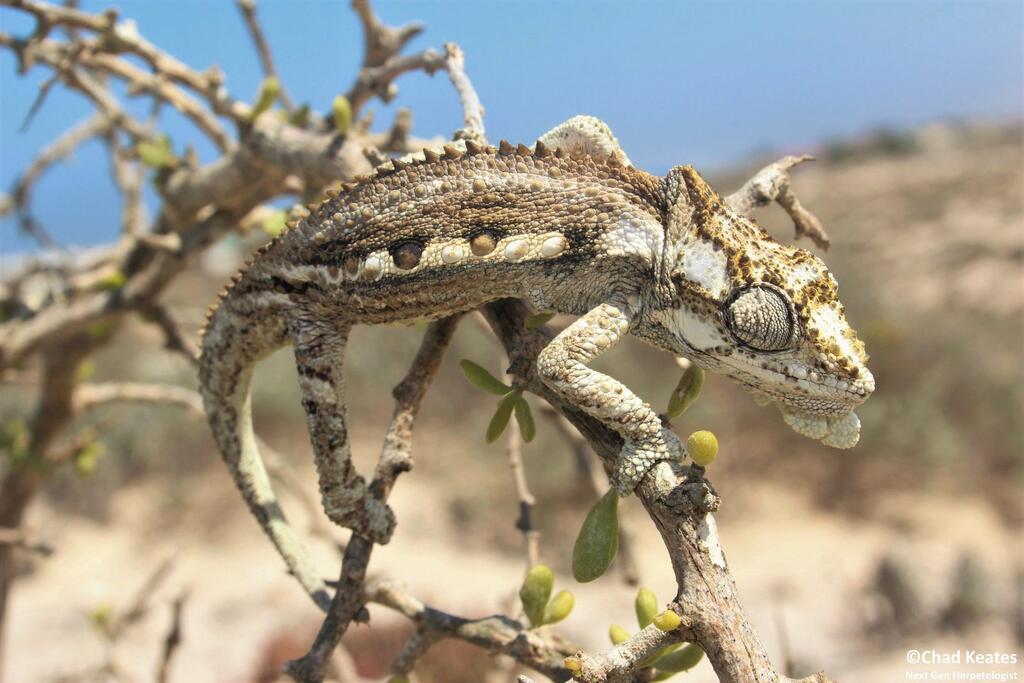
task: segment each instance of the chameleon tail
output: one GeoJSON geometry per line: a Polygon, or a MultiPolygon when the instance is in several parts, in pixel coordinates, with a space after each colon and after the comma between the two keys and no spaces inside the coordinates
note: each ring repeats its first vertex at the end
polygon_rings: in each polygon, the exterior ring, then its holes
{"type": "Polygon", "coordinates": [[[320,608],[326,610],[331,602],[328,591],[307,550],[281,509],[260,454],[252,423],[250,383],[256,362],[286,343],[283,326],[276,315],[254,315],[251,310],[237,310],[251,307],[249,301],[239,301],[230,292],[209,318],[204,332],[200,362],[200,391],[215,440],[236,484],[252,513],[277,549],[291,573],[320,608]],[[240,320],[246,320],[245,329],[240,329],[240,320]]]}

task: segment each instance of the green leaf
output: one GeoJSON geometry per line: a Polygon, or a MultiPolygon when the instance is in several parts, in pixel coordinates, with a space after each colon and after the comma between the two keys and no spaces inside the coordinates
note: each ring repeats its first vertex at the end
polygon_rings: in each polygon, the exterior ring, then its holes
{"type": "Polygon", "coordinates": [[[506,395],[499,403],[496,410],[488,426],[485,437],[487,443],[492,443],[498,439],[504,431],[508,424],[516,401],[520,397],[517,392],[506,395]]]}
{"type": "Polygon", "coordinates": [[[272,213],[263,221],[262,228],[268,235],[275,237],[282,233],[286,228],[287,218],[288,214],[283,209],[272,213]]]}
{"type": "Polygon", "coordinates": [[[136,152],[142,164],[149,168],[158,170],[176,165],[178,159],[173,152],[171,142],[168,136],[164,134],[139,142],[136,148],[136,152]]]}
{"type": "Polygon", "coordinates": [[[512,391],[512,387],[506,385],[499,380],[483,367],[469,360],[464,359],[460,361],[460,365],[467,380],[476,387],[483,390],[496,395],[502,396],[512,391]]]}
{"type": "Polygon", "coordinates": [[[642,587],[638,591],[635,601],[635,609],[639,628],[643,629],[652,623],[655,616],[658,612],[658,601],[653,591],[642,587]]]}
{"type": "Polygon", "coordinates": [[[651,680],[652,682],[658,682],[667,680],[671,678],[677,674],[675,672],[665,671],[659,671],[651,680]]]}
{"type": "Polygon", "coordinates": [[[517,392],[518,398],[514,403],[514,409],[516,418],[523,441],[528,443],[532,441],[536,434],[536,425],[529,404],[523,396],[517,392]]]}
{"type": "Polygon", "coordinates": [[[549,566],[538,564],[531,568],[524,580],[520,589],[519,594],[524,611],[532,626],[536,627],[543,624],[545,612],[553,587],[554,575],[549,566]]]}
{"type": "Polygon", "coordinates": [[[353,113],[349,102],[346,97],[342,95],[338,95],[333,100],[331,112],[334,125],[337,131],[343,135],[348,131],[352,123],[353,113]]]}
{"type": "Polygon", "coordinates": [[[575,600],[573,593],[563,590],[556,594],[547,605],[544,611],[542,621],[543,625],[557,623],[567,618],[574,608],[575,600]]]}
{"type": "Polygon", "coordinates": [[[699,663],[704,654],[703,650],[698,646],[694,644],[687,644],[680,649],[667,654],[659,658],[655,663],[655,665],[659,672],[679,673],[693,668],[699,663]]]}
{"type": "Polygon", "coordinates": [[[704,383],[704,370],[692,362],[689,367],[685,370],[670,398],[666,413],[671,418],[680,417],[696,401],[700,394],[704,383]]]}
{"type": "Polygon", "coordinates": [[[254,121],[263,113],[269,110],[277,100],[280,94],[280,83],[276,77],[271,76],[264,79],[261,84],[260,90],[250,113],[250,121],[254,121]]]}
{"type": "Polygon", "coordinates": [[[629,639],[631,634],[623,627],[614,623],[609,629],[609,638],[613,645],[617,645],[629,639]]]}
{"type": "Polygon", "coordinates": [[[528,315],[525,320],[525,325],[526,329],[534,329],[542,326],[551,320],[557,313],[553,311],[546,311],[544,312],[539,312],[528,315]]]}
{"type": "Polygon", "coordinates": [[[619,498],[615,490],[609,490],[592,508],[585,519],[575,543],[572,557],[573,574],[578,582],[591,582],[603,575],[614,559],[617,551],[618,541],[618,525],[617,510],[619,498]]]}

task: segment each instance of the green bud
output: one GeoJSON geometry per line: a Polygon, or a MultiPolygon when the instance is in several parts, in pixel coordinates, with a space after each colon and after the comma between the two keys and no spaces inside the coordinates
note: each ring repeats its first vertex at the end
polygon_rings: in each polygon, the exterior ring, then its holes
{"type": "Polygon", "coordinates": [[[561,621],[568,617],[574,608],[575,600],[574,596],[571,592],[563,590],[556,594],[547,605],[544,611],[542,624],[553,624],[561,621]]]}
{"type": "Polygon", "coordinates": [[[645,628],[652,623],[655,616],[658,612],[658,602],[654,593],[650,590],[646,588],[640,588],[635,599],[635,608],[638,624],[641,629],[645,628]]]}
{"type": "Polygon", "coordinates": [[[85,446],[74,456],[73,463],[76,474],[80,477],[87,477],[94,472],[98,459],[102,456],[105,451],[103,444],[95,441],[92,441],[85,446]]]}
{"type": "Polygon", "coordinates": [[[574,545],[572,562],[574,578],[580,582],[588,582],[599,578],[611,564],[616,555],[618,543],[618,525],[617,510],[619,498],[614,490],[609,490],[592,508],[587,515],[574,545]]]}
{"type": "Polygon", "coordinates": [[[654,625],[660,630],[667,632],[678,628],[681,623],[681,618],[677,613],[672,610],[666,610],[655,616],[653,620],[654,625]]]}
{"type": "Polygon", "coordinates": [[[287,217],[287,212],[283,210],[272,212],[263,222],[262,228],[266,233],[272,237],[276,237],[286,229],[287,217]]]}
{"type": "Polygon", "coordinates": [[[468,381],[478,388],[496,395],[502,396],[512,391],[512,387],[506,385],[495,377],[483,367],[467,359],[462,359],[460,363],[463,373],[468,381]]]}
{"type": "Polygon", "coordinates": [[[629,639],[630,635],[626,629],[619,625],[613,624],[609,629],[609,638],[613,645],[617,645],[629,639]]]}
{"type": "Polygon", "coordinates": [[[75,376],[75,381],[78,383],[84,382],[91,378],[95,371],[95,362],[90,359],[88,359],[81,362],[76,369],[75,376]]]}
{"type": "Polygon", "coordinates": [[[528,315],[525,320],[525,325],[526,329],[535,329],[542,326],[551,320],[556,314],[554,311],[546,311],[544,312],[539,312],[528,315]]]}
{"type": "Polygon", "coordinates": [[[693,668],[699,663],[704,654],[703,650],[698,646],[693,644],[687,644],[679,650],[667,654],[658,659],[655,664],[659,672],[679,673],[693,668]]]}
{"type": "Polygon", "coordinates": [[[136,148],[136,152],[142,164],[149,168],[158,170],[176,165],[178,160],[173,151],[170,139],[167,135],[160,135],[139,142],[136,148]]]}
{"type": "Polygon", "coordinates": [[[288,122],[298,127],[303,127],[308,123],[310,114],[311,112],[309,104],[304,103],[289,115],[288,122]]]}
{"type": "Polygon", "coordinates": [[[574,656],[569,656],[564,659],[563,662],[564,667],[568,670],[575,676],[582,672],[582,663],[578,657],[574,656]]]}
{"type": "Polygon", "coordinates": [[[353,113],[349,101],[343,95],[339,95],[334,98],[332,105],[332,117],[336,130],[343,135],[348,131],[352,123],[353,113]]]}
{"type": "Polygon", "coordinates": [[[704,370],[693,363],[685,370],[670,398],[666,412],[670,418],[680,417],[698,399],[704,383],[704,370]]]}
{"type": "Polygon", "coordinates": [[[90,337],[97,338],[103,337],[112,332],[114,328],[114,323],[110,321],[98,321],[100,322],[91,323],[85,328],[90,337]]]}
{"type": "Polygon", "coordinates": [[[529,404],[523,396],[517,392],[518,397],[514,404],[514,409],[517,422],[519,426],[521,436],[523,440],[528,443],[532,441],[536,434],[536,427],[529,404]]]}
{"type": "Polygon", "coordinates": [[[123,287],[127,280],[126,275],[120,271],[114,271],[100,280],[99,284],[102,289],[109,291],[114,291],[123,287]]]}
{"type": "Polygon", "coordinates": [[[531,568],[524,580],[519,592],[524,611],[533,627],[539,626],[544,623],[545,610],[552,592],[554,579],[553,571],[546,565],[540,564],[531,568]]]}
{"type": "Polygon", "coordinates": [[[250,121],[254,121],[263,113],[269,110],[277,100],[280,93],[280,83],[276,77],[270,76],[263,80],[256,100],[250,113],[250,121]]]}
{"type": "Polygon", "coordinates": [[[113,607],[108,603],[102,603],[93,607],[90,613],[90,619],[95,626],[101,629],[105,630],[110,623],[113,613],[113,607]]]}
{"type": "Polygon", "coordinates": [[[498,404],[495,412],[487,428],[485,439],[487,443],[492,443],[498,439],[504,431],[508,424],[516,402],[519,397],[518,393],[510,393],[501,400],[498,404]]]}
{"type": "Polygon", "coordinates": [[[689,437],[686,444],[687,452],[696,464],[705,467],[709,465],[715,458],[719,449],[717,438],[712,432],[703,430],[692,433],[689,437]]]}

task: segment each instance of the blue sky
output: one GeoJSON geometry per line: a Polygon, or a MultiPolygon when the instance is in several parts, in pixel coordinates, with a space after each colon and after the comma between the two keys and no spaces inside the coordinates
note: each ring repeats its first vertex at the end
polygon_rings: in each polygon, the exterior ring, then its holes
{"type": "MultiPolygon", "coordinates": [[[[410,47],[420,49],[454,39],[466,52],[468,70],[487,110],[485,121],[491,138],[526,142],[572,114],[589,113],[606,119],[635,163],[657,174],[680,162],[713,169],[767,148],[794,153],[831,138],[853,135],[881,126],[910,127],[938,119],[1018,119],[1024,111],[1024,5],[1020,2],[420,2],[377,2],[378,13],[390,24],[421,19],[428,29],[410,47]]],[[[361,58],[361,34],[347,2],[262,0],[259,10],[282,77],[293,98],[322,108],[349,85],[361,58]]],[[[262,76],[248,36],[233,2],[222,0],[118,0],[122,16],[136,18],[142,35],[194,67],[220,64],[232,95],[251,100],[262,76]]],[[[67,244],[107,242],[117,234],[118,204],[101,147],[92,143],[38,185],[36,209],[46,228],[67,244]]],[[[19,78],[11,54],[0,51],[0,185],[6,190],[41,146],[91,111],[78,95],[55,91],[25,133],[18,129],[47,71],[39,68],[19,78]]],[[[418,135],[448,134],[462,122],[457,100],[444,75],[411,74],[398,81],[401,91],[393,106],[376,104],[378,126],[386,126],[396,105],[413,107],[418,135]]],[[[33,247],[7,220],[0,224],[0,251],[11,253],[33,247]]],[[[164,117],[165,127],[178,147],[200,136],[173,112],[164,117]]],[[[11,10],[0,8],[0,30],[24,35],[32,24],[11,10]]],[[[107,4],[83,0],[84,9],[99,11],[107,4]]],[[[201,157],[211,159],[212,149],[200,144],[201,157]]]]}

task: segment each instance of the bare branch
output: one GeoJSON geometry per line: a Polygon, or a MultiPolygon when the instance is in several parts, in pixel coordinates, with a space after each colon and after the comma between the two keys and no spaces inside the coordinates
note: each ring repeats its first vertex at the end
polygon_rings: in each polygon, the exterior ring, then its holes
{"type": "Polygon", "coordinates": [[[465,60],[461,48],[453,42],[445,43],[445,58],[444,63],[450,79],[460,98],[464,115],[464,135],[475,139],[486,140],[483,119],[484,109],[474,88],[465,72],[465,60]]]}
{"type": "Polygon", "coordinates": [[[79,415],[103,405],[120,402],[164,403],[183,407],[192,418],[199,418],[204,415],[201,398],[195,391],[182,387],[171,385],[127,382],[123,383],[109,382],[111,383],[89,383],[79,385],[75,393],[74,404],[74,413],[79,415]]]}
{"type": "Polygon", "coordinates": [[[556,680],[565,680],[571,675],[563,664],[565,657],[579,651],[577,646],[561,639],[555,632],[547,629],[527,629],[520,623],[501,615],[496,615],[479,619],[465,619],[428,606],[399,590],[396,586],[384,582],[368,587],[365,597],[368,601],[383,605],[404,615],[415,623],[425,639],[435,641],[444,637],[453,637],[479,646],[490,652],[509,655],[519,662],[535,669],[556,680]]]}
{"type": "Polygon", "coordinates": [[[17,8],[34,15],[41,30],[34,40],[18,41],[2,34],[0,44],[15,49],[23,72],[32,65],[33,55],[24,51],[26,45],[44,39],[51,28],[59,27],[83,30],[98,34],[94,45],[97,50],[113,53],[130,53],[139,57],[149,65],[153,72],[172,82],[176,82],[189,88],[204,98],[216,114],[226,116],[242,126],[248,120],[249,106],[232,99],[223,87],[224,76],[215,68],[202,73],[188,67],[175,58],[158,49],[140,35],[134,23],[130,21],[118,22],[118,12],[110,8],[100,15],[85,12],[77,9],[28,0],[0,0],[0,4],[17,8]]]}
{"type": "Polygon", "coordinates": [[[390,102],[398,92],[393,81],[404,73],[421,70],[430,75],[445,67],[445,61],[437,51],[429,48],[419,54],[407,56],[394,56],[378,66],[366,67],[361,70],[354,83],[346,95],[354,113],[358,112],[367,102],[375,96],[386,102],[390,102]]]}
{"type": "Polygon", "coordinates": [[[0,527],[0,545],[6,545],[24,549],[24,550],[44,556],[48,556],[53,554],[53,548],[47,544],[37,539],[35,534],[22,528],[13,529],[0,527]]]}
{"type": "Polygon", "coordinates": [[[414,37],[423,31],[423,25],[419,22],[411,22],[399,27],[390,27],[383,24],[375,14],[368,0],[352,0],[352,7],[362,23],[364,35],[364,53],[363,68],[370,68],[380,66],[394,56],[400,53],[406,44],[414,37]]]}
{"type": "Polygon", "coordinates": [[[738,190],[726,198],[726,204],[737,213],[748,214],[755,207],[768,205],[773,201],[777,201],[789,215],[794,223],[796,240],[805,235],[824,251],[828,249],[830,241],[819,219],[802,206],[791,186],[790,169],[799,164],[813,159],[809,154],[800,157],[788,156],[761,169],[738,190]]]}
{"type": "Polygon", "coordinates": [[[115,182],[122,194],[122,210],[121,215],[122,233],[129,236],[137,235],[142,229],[145,218],[144,205],[142,195],[142,183],[146,174],[140,163],[130,161],[131,154],[120,145],[117,132],[109,129],[105,137],[110,150],[112,174],[115,182]]]}

